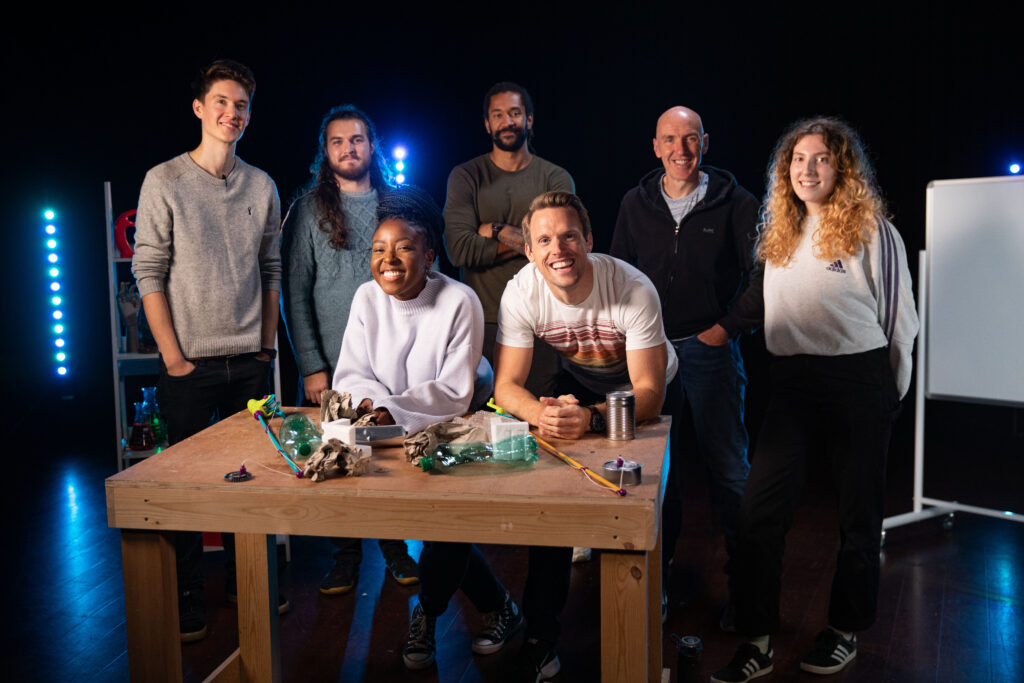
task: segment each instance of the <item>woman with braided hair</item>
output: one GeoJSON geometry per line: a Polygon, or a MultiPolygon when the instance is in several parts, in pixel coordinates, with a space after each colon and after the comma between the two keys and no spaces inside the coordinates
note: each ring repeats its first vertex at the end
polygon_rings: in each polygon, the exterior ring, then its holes
{"type": "Polygon", "coordinates": [[[887,454],[891,425],[910,382],[912,345],[918,326],[904,246],[898,233],[884,216],[884,206],[861,140],[847,124],[832,118],[816,118],[795,123],[778,142],[769,168],[762,231],[756,251],[762,265],[766,344],[773,357],[771,394],[739,513],[735,565],[730,580],[737,632],[747,636],[729,665],[713,673],[712,682],[738,683],[765,675],[773,669],[772,633],[778,631],[784,537],[792,522],[809,460],[827,458],[837,499],[840,545],[829,603],[828,624],[801,663],[802,670],[826,675],[843,669],[856,655],[856,633],[875,622],[887,454]]]}

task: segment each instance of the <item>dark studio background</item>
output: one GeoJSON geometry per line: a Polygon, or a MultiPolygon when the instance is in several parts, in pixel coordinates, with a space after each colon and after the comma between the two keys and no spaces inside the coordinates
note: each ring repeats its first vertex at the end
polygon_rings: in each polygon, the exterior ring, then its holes
{"type": "MultiPolygon", "coordinates": [[[[918,250],[924,247],[924,191],[931,179],[1002,175],[1011,160],[1024,160],[1019,27],[1003,16],[960,4],[828,5],[828,12],[784,3],[701,8],[694,3],[634,4],[575,11],[554,3],[543,6],[457,9],[450,6],[336,5],[329,9],[188,6],[144,16],[100,12],[47,27],[42,18],[8,22],[3,52],[5,94],[3,216],[5,230],[3,384],[10,406],[3,420],[9,432],[33,418],[62,419],[61,437],[92,443],[114,465],[114,440],[102,182],[113,181],[114,215],[134,207],[145,170],[198,144],[199,126],[190,109],[189,82],[198,67],[221,55],[250,64],[258,80],[251,123],[238,149],[239,157],[267,171],[276,180],[284,208],[307,179],[320,116],[333,105],[352,101],[373,116],[387,150],[400,141],[409,147],[407,181],[423,186],[443,205],[447,175],[453,166],[490,148],[481,121],[481,94],[496,80],[513,79],[531,90],[536,106],[537,153],[570,170],[592,215],[597,251],[607,249],[621,196],[658,163],[650,149],[656,117],[669,106],[683,103],[701,112],[711,143],[705,162],[731,170],[754,195],[763,195],[763,173],[773,143],[789,121],[814,114],[840,115],[858,128],[871,149],[895,224],[904,237],[915,281],[918,250]],[[60,380],[53,370],[44,270],[40,211],[48,205],[58,209],[62,243],[71,376],[60,380]]],[[[951,419],[935,421],[953,437],[965,426],[1020,444],[1020,409],[938,405],[951,419]]],[[[744,343],[751,377],[750,417],[753,431],[766,395],[765,354],[757,337],[744,343]]],[[[913,402],[905,410],[894,453],[909,461],[913,402]]],[[[294,397],[294,365],[282,331],[283,395],[294,397]]],[[[1015,492],[994,492],[996,506],[1020,501],[1015,492]]],[[[1019,307],[1015,293],[992,293],[1019,307]]]]}

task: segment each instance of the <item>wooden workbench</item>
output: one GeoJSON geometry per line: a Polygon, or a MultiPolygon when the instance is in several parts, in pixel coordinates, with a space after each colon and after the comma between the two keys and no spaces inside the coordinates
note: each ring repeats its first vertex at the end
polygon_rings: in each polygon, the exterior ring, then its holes
{"type": "Polygon", "coordinates": [[[454,541],[519,545],[575,546],[601,548],[601,663],[603,681],[661,681],[661,602],[660,520],[669,424],[667,417],[639,427],[635,441],[615,442],[591,435],[578,442],[553,440],[554,445],[598,473],[603,462],[620,456],[643,464],[643,480],[624,497],[589,482],[583,475],[542,450],[535,466],[472,464],[458,467],[448,474],[427,474],[407,463],[402,448],[375,449],[371,474],[316,483],[295,477],[252,417],[244,411],[106,480],[108,524],[121,529],[130,672],[133,680],[182,680],[173,540],[165,532],[175,530],[235,532],[239,599],[239,649],[213,673],[216,680],[273,681],[281,678],[278,630],[274,534],[454,541]],[[222,476],[243,463],[255,478],[232,484],[222,476]]]}

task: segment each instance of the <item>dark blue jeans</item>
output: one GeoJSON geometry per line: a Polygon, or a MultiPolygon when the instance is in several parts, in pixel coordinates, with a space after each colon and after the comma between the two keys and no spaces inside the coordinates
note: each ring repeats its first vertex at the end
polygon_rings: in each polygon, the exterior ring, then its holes
{"type": "MultiPolygon", "coordinates": [[[[168,441],[172,445],[197,433],[211,424],[246,408],[248,400],[261,397],[270,392],[270,362],[257,360],[254,353],[194,360],[195,368],[191,373],[178,377],[168,375],[162,359],[159,364],[157,391],[158,402],[167,424],[168,441]]],[[[194,532],[177,532],[175,536],[179,592],[203,588],[204,583],[201,567],[202,551],[202,534],[194,532]]],[[[233,578],[235,567],[233,534],[223,534],[227,579],[233,578]]]]}
{"type": "Polygon", "coordinates": [[[748,452],[748,436],[744,423],[744,399],[747,380],[738,342],[736,338],[721,346],[708,346],[694,337],[673,343],[679,360],[679,371],[666,390],[665,411],[672,415],[670,469],[663,511],[663,566],[666,571],[674,552],[681,527],[681,474],[683,459],[698,454],[709,473],[712,510],[724,530],[726,549],[731,559],[734,550],[736,517],[749,469],[748,452]]]}

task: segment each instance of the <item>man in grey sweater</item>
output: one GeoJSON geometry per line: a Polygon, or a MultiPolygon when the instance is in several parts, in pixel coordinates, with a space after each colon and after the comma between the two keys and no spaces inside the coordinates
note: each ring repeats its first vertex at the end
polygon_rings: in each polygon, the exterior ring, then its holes
{"type": "MultiPolygon", "coordinates": [[[[460,268],[461,279],[475,291],[483,306],[485,323],[483,355],[492,365],[499,305],[506,284],[527,263],[521,225],[531,201],[544,192],[556,190],[575,192],[574,180],[566,170],[534,154],[532,148],[534,105],[526,89],[513,82],[498,82],[486,93],[483,102],[484,127],[491,139],[492,149],[487,153],[456,166],[449,176],[446,202],[444,208],[446,250],[452,264],[460,268]]],[[[558,369],[558,356],[545,342],[537,342],[527,386],[535,395],[553,395],[558,369]]]]}
{"type": "MultiPolygon", "coordinates": [[[[282,260],[284,269],[282,310],[301,378],[299,398],[319,405],[322,391],[329,388],[336,368],[353,298],[360,285],[371,279],[370,256],[372,237],[377,227],[376,212],[379,196],[391,189],[391,174],[378,145],[376,129],[368,115],[353,105],[341,105],[330,110],[321,123],[317,155],[309,168],[313,176],[305,193],[292,204],[283,227],[282,260]]],[[[328,596],[349,593],[356,583],[362,558],[362,538],[331,538],[336,547],[334,564],[320,582],[320,591],[328,596]]],[[[417,566],[402,540],[381,539],[379,543],[389,571],[402,586],[418,583],[417,566]]]]}
{"type": "MultiPolygon", "coordinates": [[[[151,169],[145,177],[139,198],[133,267],[146,315],[160,351],[158,399],[167,421],[169,443],[174,444],[205,428],[213,419],[225,417],[245,408],[248,400],[267,393],[277,322],[281,272],[279,252],[280,208],[276,186],[267,174],[235,157],[235,148],[249,121],[255,83],[251,70],[232,60],[217,60],[202,70],[193,85],[193,111],[203,124],[200,146],[151,169]]],[[[181,641],[197,641],[206,635],[201,533],[176,534],[181,641]]],[[[233,537],[225,536],[228,599],[236,595],[233,537]]],[[[281,611],[287,610],[287,601],[281,600],[281,611]]]]}

